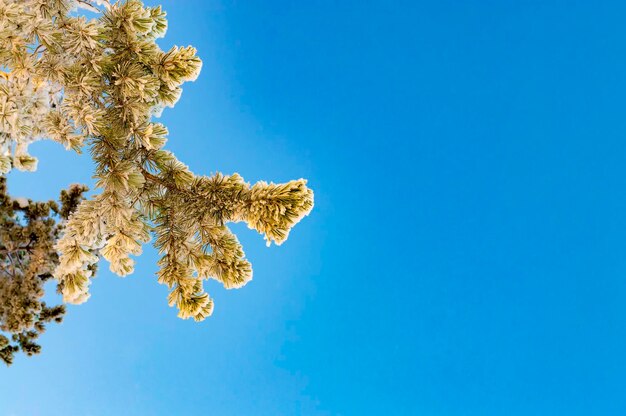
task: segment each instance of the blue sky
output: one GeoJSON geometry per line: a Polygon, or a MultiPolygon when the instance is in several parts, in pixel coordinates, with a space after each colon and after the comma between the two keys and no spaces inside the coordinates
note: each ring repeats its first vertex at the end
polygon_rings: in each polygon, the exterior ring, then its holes
{"type": "MultiPolygon", "coordinates": [[[[0,415],[451,415],[621,415],[626,413],[626,110],[626,4],[618,1],[429,2],[417,1],[168,1],[163,1],[171,26],[162,46],[195,44],[205,64],[199,80],[186,86],[180,103],[161,117],[171,130],[168,146],[197,173],[238,172],[249,181],[307,178],[317,197],[314,212],[297,225],[284,246],[266,248],[261,237],[240,225],[234,226],[253,265],[255,279],[242,290],[224,291],[215,282],[207,286],[217,305],[213,316],[201,324],[179,320],[166,303],[166,288],[156,283],[156,253],[147,247],[134,275],[121,280],[102,267],[87,304],[70,307],[65,322],[44,334],[42,356],[19,360],[0,375],[0,415]]],[[[42,160],[37,174],[10,174],[12,193],[38,198],[54,198],[59,188],[74,182],[92,183],[90,162],[51,143],[38,143],[31,148],[42,160]]]]}

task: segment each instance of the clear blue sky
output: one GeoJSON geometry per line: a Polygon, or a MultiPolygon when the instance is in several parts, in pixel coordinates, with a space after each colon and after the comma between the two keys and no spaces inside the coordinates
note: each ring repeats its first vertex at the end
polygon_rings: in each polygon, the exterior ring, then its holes
{"type": "MultiPolygon", "coordinates": [[[[105,265],[93,285],[90,302],[70,309],[65,322],[43,335],[43,354],[0,370],[0,415],[452,415],[624,415],[626,410],[626,5],[621,1],[436,1],[168,1],[164,2],[171,24],[163,46],[195,44],[205,64],[199,80],[187,85],[178,106],[162,116],[171,131],[169,147],[197,173],[238,172],[250,181],[307,178],[316,192],[316,206],[283,246],[266,248],[261,237],[242,226],[235,226],[255,270],[255,280],[239,291],[225,291],[214,282],[207,286],[216,303],[214,316],[201,324],[179,320],[166,303],[166,288],[156,283],[156,253],[148,248],[133,276],[123,279],[112,276],[105,265]]],[[[59,187],[80,181],[91,183],[89,161],[48,142],[32,146],[42,160],[37,174],[11,174],[12,193],[39,198],[53,197],[59,187]]]]}

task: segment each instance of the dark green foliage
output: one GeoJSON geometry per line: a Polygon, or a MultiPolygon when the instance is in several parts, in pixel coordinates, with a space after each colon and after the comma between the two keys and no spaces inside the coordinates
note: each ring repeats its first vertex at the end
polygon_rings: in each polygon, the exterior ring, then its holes
{"type": "Polygon", "coordinates": [[[62,321],[65,310],[64,305],[49,306],[42,300],[45,282],[52,278],[52,273],[58,262],[58,256],[53,245],[59,237],[65,221],[83,198],[86,187],[75,184],[66,191],[62,191],[59,204],[54,201],[42,202],[35,202],[21,198],[16,200],[8,196],[5,177],[0,179],[0,359],[8,365],[12,363],[15,353],[21,351],[29,356],[40,352],[41,347],[36,341],[40,334],[45,331],[46,324],[53,321],[58,323],[62,321]]]}

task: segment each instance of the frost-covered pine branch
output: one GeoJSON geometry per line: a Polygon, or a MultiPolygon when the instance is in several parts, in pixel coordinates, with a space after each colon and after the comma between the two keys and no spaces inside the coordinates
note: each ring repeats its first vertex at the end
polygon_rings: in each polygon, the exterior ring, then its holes
{"type": "Polygon", "coordinates": [[[203,279],[216,278],[228,288],[240,287],[250,280],[252,271],[239,242],[226,223],[240,221],[263,234],[268,242],[283,243],[293,226],[313,208],[313,194],[303,179],[281,184],[260,182],[250,186],[238,175],[197,176],[165,148],[167,128],[152,119],[166,107],[173,107],[181,95],[182,83],[197,79],[202,64],[193,47],[175,47],[163,52],[155,41],[164,35],[168,25],[161,7],[146,7],[138,0],[110,3],[106,1],[34,0],[0,0],[0,64],[5,70],[0,90],[0,143],[3,153],[0,168],[34,169],[37,161],[25,151],[33,140],[48,138],[76,151],[89,150],[95,163],[98,194],[82,203],[68,221],[64,234],[56,245],[61,260],[54,273],[61,285],[65,302],[80,303],[87,299],[92,267],[97,263],[96,249],[109,261],[111,270],[121,276],[132,274],[134,263],[131,257],[141,254],[142,246],[152,238],[161,255],[158,280],[170,288],[169,304],[178,306],[180,317],[201,320],[212,313],[213,303],[203,289],[203,279]],[[97,18],[91,19],[71,13],[78,6],[100,13],[97,18]]]}

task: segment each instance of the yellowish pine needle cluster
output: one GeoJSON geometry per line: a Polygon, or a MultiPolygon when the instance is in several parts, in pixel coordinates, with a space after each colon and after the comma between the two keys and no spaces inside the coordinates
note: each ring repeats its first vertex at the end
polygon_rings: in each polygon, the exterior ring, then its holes
{"type": "Polygon", "coordinates": [[[252,270],[237,239],[225,224],[241,221],[264,235],[268,243],[283,243],[293,226],[313,208],[313,194],[303,179],[281,184],[259,182],[251,186],[238,175],[197,176],[164,147],[168,132],[165,126],[152,120],[166,107],[173,107],[181,95],[181,84],[197,79],[202,64],[193,47],[174,47],[167,51],[161,50],[155,40],[165,34],[167,22],[161,7],[147,7],[137,0],[115,2],[79,0],[0,0],[0,64],[4,69],[0,82],[0,170],[5,173],[13,166],[19,169],[34,169],[36,161],[26,153],[26,146],[35,139],[50,138],[77,152],[87,148],[95,163],[98,194],[80,204],[67,223],[63,235],[55,246],[61,256],[54,274],[59,281],[65,302],[80,303],[86,301],[93,267],[98,261],[97,251],[109,262],[111,271],[121,276],[132,274],[134,263],[131,257],[141,254],[142,245],[152,239],[160,254],[158,281],[170,287],[169,304],[178,306],[180,317],[201,320],[212,313],[213,303],[203,289],[203,279],[215,278],[228,288],[240,287],[251,279],[252,270]],[[90,19],[73,12],[77,7],[96,12],[96,18],[90,19]]]}

